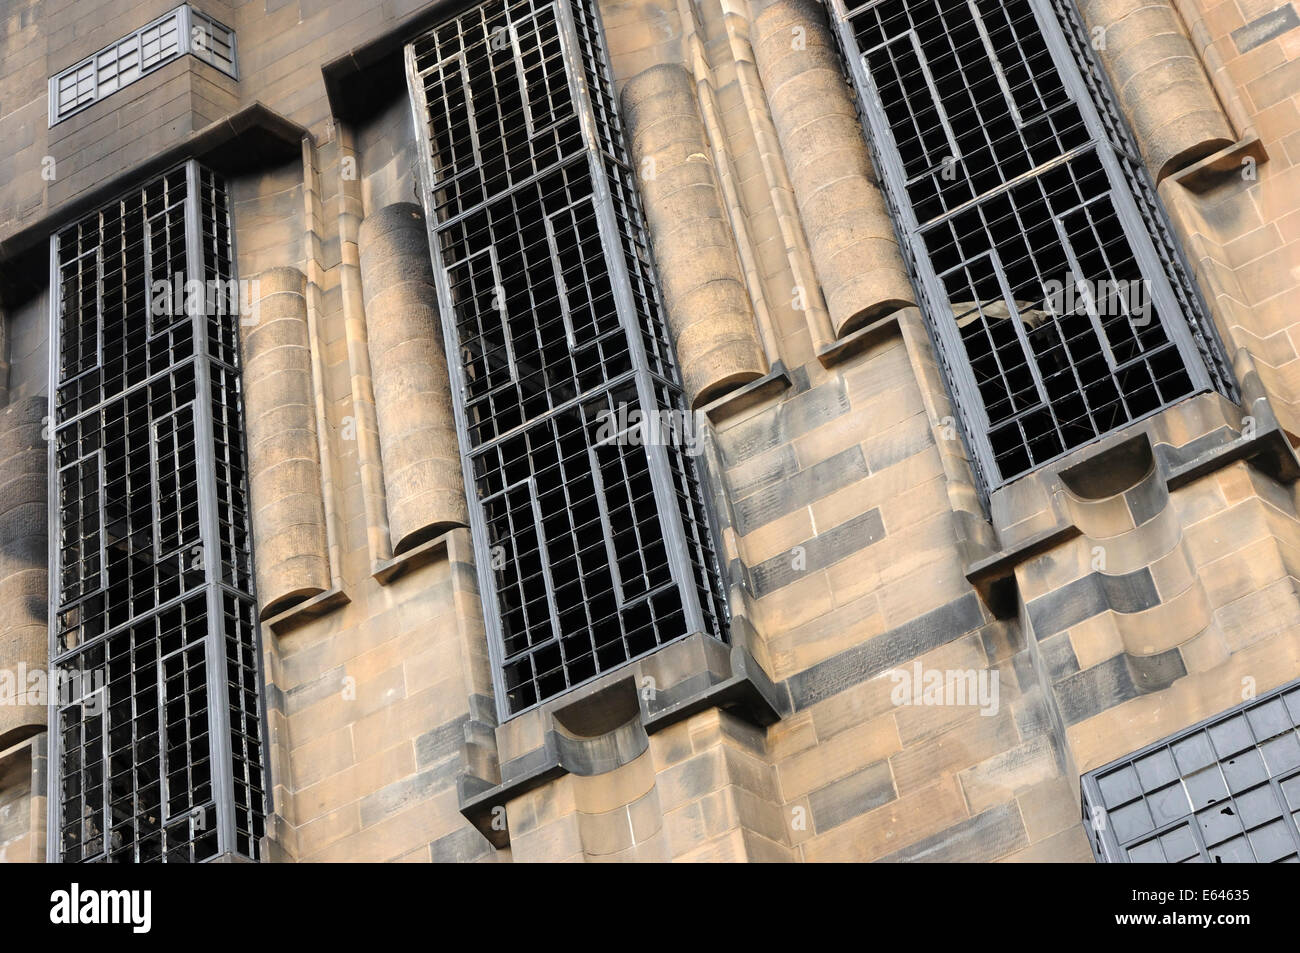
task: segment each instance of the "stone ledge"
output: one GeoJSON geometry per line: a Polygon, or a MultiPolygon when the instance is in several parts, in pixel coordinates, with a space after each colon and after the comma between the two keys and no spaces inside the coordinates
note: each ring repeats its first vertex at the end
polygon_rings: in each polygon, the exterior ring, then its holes
{"type": "Polygon", "coordinates": [[[312,620],[318,618],[351,601],[349,596],[340,588],[331,588],[261,621],[279,636],[291,631],[312,620]]]}
{"type": "Polygon", "coordinates": [[[1256,135],[1251,135],[1186,167],[1170,176],[1171,180],[1195,194],[1204,193],[1222,184],[1233,175],[1240,172],[1244,158],[1253,158],[1258,165],[1267,162],[1269,157],[1263,142],[1256,135]]]}
{"type": "Polygon", "coordinates": [[[1014,576],[1016,566],[1080,535],[1080,531],[1071,524],[1051,528],[1031,536],[1012,547],[990,555],[966,566],[965,577],[977,591],[984,602],[997,618],[1008,618],[1016,614],[1019,602],[1019,591],[1014,576]]]}
{"type": "Polygon", "coordinates": [[[726,645],[697,632],[506,722],[497,734],[541,739],[530,748],[500,762],[499,778],[483,778],[468,770],[456,779],[461,813],[497,848],[509,845],[509,832],[503,816],[507,802],[564,774],[587,776],[603,773],[628,763],[647,749],[649,735],[710,707],[726,709],[762,728],[789,713],[788,695],[772,682],[745,648],[726,645]]]}
{"type": "MultiPolygon", "coordinates": [[[[1164,484],[1170,492],[1241,459],[1283,483],[1291,483],[1300,479],[1300,465],[1288,438],[1262,395],[1247,404],[1256,424],[1251,432],[1227,426],[1219,427],[1176,447],[1160,437],[1159,423],[1164,417],[1178,413],[1193,401],[1215,398],[1215,394],[1201,394],[1126,427],[1022,479],[1041,481],[1047,498],[1054,498],[1056,489],[1062,486],[1062,472],[1105,467],[1135,439],[1149,440],[1152,457],[1164,484]]],[[[997,618],[1005,618],[1017,612],[1019,597],[1014,568],[1023,562],[1080,535],[1081,531],[1066,514],[1057,510],[1052,524],[1005,545],[1000,551],[983,556],[966,564],[965,576],[997,618]]],[[[1253,382],[1248,374],[1242,377],[1243,390],[1249,397],[1253,382]]],[[[995,527],[1000,535],[1008,527],[995,527]]]]}
{"type": "Polygon", "coordinates": [[[819,349],[816,356],[823,367],[829,368],[846,361],[867,350],[879,342],[902,333],[900,322],[903,313],[908,308],[901,308],[867,324],[819,349]]]}
{"type": "Polygon", "coordinates": [[[777,361],[772,364],[768,374],[750,382],[704,405],[700,410],[712,424],[717,425],[790,389],[793,385],[793,379],[781,361],[777,361]]]}
{"type": "Polygon", "coordinates": [[[435,561],[441,556],[450,560],[449,535],[454,529],[437,536],[396,556],[378,562],[374,565],[371,575],[380,585],[387,585],[403,574],[435,561]]]}

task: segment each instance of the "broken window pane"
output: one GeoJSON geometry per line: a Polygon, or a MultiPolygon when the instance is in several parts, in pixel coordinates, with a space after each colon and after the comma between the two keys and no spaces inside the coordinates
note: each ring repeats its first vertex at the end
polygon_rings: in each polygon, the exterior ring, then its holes
{"type": "Polygon", "coordinates": [[[891,0],[838,9],[838,32],[854,81],[873,154],[973,456],[972,462],[985,492],[1193,394],[1214,389],[1232,397],[1231,374],[1142,167],[1068,0],[891,0]]]}
{"type": "Polygon", "coordinates": [[[1082,777],[1084,819],[1097,860],[1104,862],[1210,863],[1249,862],[1300,862],[1300,686],[1293,683],[1082,777]]]}

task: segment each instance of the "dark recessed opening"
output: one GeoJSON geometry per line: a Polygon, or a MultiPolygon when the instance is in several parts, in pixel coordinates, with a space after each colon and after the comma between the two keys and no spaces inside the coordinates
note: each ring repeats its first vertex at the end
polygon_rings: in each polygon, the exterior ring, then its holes
{"type": "Polygon", "coordinates": [[[1149,440],[1145,433],[1090,456],[1087,460],[1060,472],[1061,481],[1077,497],[1084,500],[1099,500],[1108,498],[1132,488],[1150,473],[1155,464],[1149,440]]]}

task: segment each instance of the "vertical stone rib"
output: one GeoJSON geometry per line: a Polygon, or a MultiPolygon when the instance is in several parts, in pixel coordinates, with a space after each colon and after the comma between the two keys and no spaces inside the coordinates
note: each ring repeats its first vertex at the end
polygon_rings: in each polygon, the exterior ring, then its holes
{"type": "Polygon", "coordinates": [[[1090,30],[1104,30],[1099,52],[1116,91],[1118,102],[1133,128],[1145,161],[1157,181],[1231,144],[1236,136],[1176,11],[1167,0],[1077,0],[1090,30]]]}
{"type": "Polygon", "coordinates": [[[883,197],[876,186],[866,144],[821,5],[813,0],[778,0],[755,20],[755,55],[814,260],[835,333],[839,338],[873,320],[916,303],[883,197]]]}
{"type": "Polygon", "coordinates": [[[27,677],[19,678],[21,665],[27,673],[46,670],[48,654],[48,616],[47,445],[42,435],[47,406],[45,398],[29,398],[0,410],[0,671],[18,697],[0,705],[0,751],[47,726],[45,696],[27,694],[27,677]]]}
{"type": "MultiPolygon", "coordinates": [[[[366,536],[372,570],[392,555],[373,383],[366,328],[360,265],[359,232],[364,216],[361,183],[357,177],[340,175],[339,179],[337,227],[340,241],[339,281],[350,375],[352,412],[355,420],[359,472],[366,519],[366,536]]],[[[339,123],[339,161],[357,162],[353,129],[346,123],[339,123]]]]}
{"type": "Polygon", "coordinates": [[[423,213],[413,203],[396,203],[368,215],[361,225],[359,235],[360,268],[389,521],[394,552],[399,554],[453,527],[467,525],[468,516],[433,274],[423,213]]]}
{"type": "Polygon", "coordinates": [[[257,278],[258,311],[255,323],[242,329],[252,522],[256,552],[257,597],[264,617],[271,616],[330,587],[324,507],[304,275],[294,267],[267,270],[257,278]]]}
{"type": "Polygon", "coordinates": [[[6,312],[0,307],[0,406],[7,404],[8,400],[10,370],[6,312]]]}
{"type": "Polygon", "coordinates": [[[695,97],[693,77],[680,65],[665,63],[648,68],[626,82],[621,98],[634,160],[642,171],[641,190],[668,317],[685,388],[692,406],[699,406],[766,373],[767,367],[750,300],[711,158],[711,150],[695,97]]]}

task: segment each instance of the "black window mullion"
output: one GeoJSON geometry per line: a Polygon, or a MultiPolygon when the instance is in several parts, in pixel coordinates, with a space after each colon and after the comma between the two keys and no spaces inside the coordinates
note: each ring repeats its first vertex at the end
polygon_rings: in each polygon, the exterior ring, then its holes
{"type": "MultiPolygon", "coordinates": [[[[1141,215],[1131,189],[1123,187],[1127,177],[1120,167],[1118,153],[1112,148],[1098,148],[1097,153],[1106,169],[1110,184],[1110,193],[1137,261],[1143,279],[1151,283],[1155,309],[1166,330],[1176,343],[1186,369],[1192,378],[1194,391],[1213,390],[1209,374],[1194,344],[1187,320],[1180,320],[1182,310],[1175,300],[1163,267],[1156,255],[1154,244],[1141,215]]],[[[1029,0],[1034,12],[1043,18],[1039,21],[1057,29],[1045,28],[1043,34],[1049,45],[1059,56],[1058,65],[1069,87],[1082,93],[1083,82],[1072,54],[1052,12],[1041,6],[1046,0],[1029,0]]],[[[1104,139],[1102,122],[1090,97],[1076,94],[1075,99],[1098,140],[1104,139]]]]}

